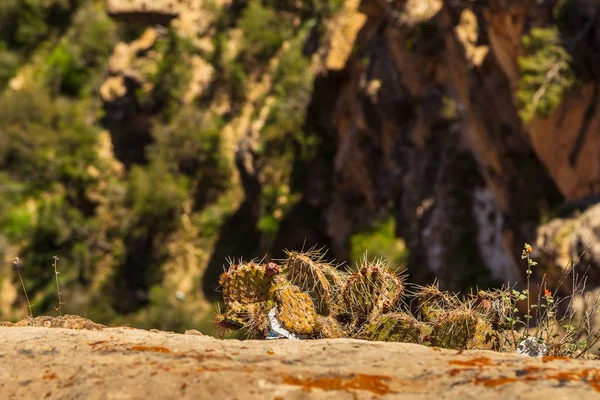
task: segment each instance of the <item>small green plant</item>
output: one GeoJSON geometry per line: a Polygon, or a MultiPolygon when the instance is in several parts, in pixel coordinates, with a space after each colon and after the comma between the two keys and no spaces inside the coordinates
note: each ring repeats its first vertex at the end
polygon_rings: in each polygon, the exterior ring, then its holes
{"type": "Polygon", "coordinates": [[[32,312],[32,308],[25,286],[20,270],[21,268],[20,262],[18,257],[15,257],[14,265],[15,265],[20,281],[21,282],[24,293],[29,310],[29,315],[32,319],[33,315],[32,312]]]}
{"type": "Polygon", "coordinates": [[[396,236],[396,220],[391,216],[371,224],[371,226],[356,232],[350,238],[350,257],[353,262],[359,262],[361,257],[367,252],[370,261],[379,258],[386,259],[393,268],[398,268],[402,265],[406,264],[409,256],[409,252],[403,239],[396,236]]]}
{"type": "Polygon", "coordinates": [[[530,258],[530,253],[534,250],[530,245],[526,243],[522,252],[522,259],[527,259],[526,279],[526,283],[527,289],[523,293],[527,298],[527,313],[525,317],[527,321],[527,328],[531,327],[530,326],[531,314],[530,314],[532,306],[530,300],[530,280],[532,273],[531,268],[538,264],[530,258]]]}
{"type": "Polygon", "coordinates": [[[515,349],[519,341],[531,336],[539,343],[545,344],[548,348],[548,355],[567,356],[577,358],[587,356],[592,348],[600,341],[600,331],[591,329],[591,320],[594,314],[600,313],[600,298],[591,299],[590,294],[585,291],[586,277],[579,277],[574,271],[573,265],[567,269],[557,284],[557,288],[562,287],[567,279],[572,279],[571,292],[568,296],[560,297],[554,292],[548,289],[544,276],[538,288],[538,294],[536,303],[532,305],[530,279],[537,262],[531,258],[532,246],[526,243],[522,252],[522,259],[527,260],[526,279],[526,289],[521,291],[515,289],[503,291],[503,303],[507,302],[510,311],[505,319],[505,329],[510,332],[511,346],[515,349]],[[527,301],[527,307],[523,320],[518,316],[519,310],[516,304],[527,301]],[[587,306],[584,310],[577,310],[575,303],[576,296],[584,299],[587,306]]]}
{"type": "Polygon", "coordinates": [[[248,65],[253,64],[257,61],[264,61],[272,57],[281,46],[283,42],[291,37],[292,32],[288,25],[274,9],[263,6],[261,0],[251,0],[248,4],[241,17],[239,22],[239,26],[244,33],[244,45],[245,61],[248,65]]]}
{"type": "Polygon", "coordinates": [[[532,28],[528,35],[523,36],[522,44],[526,54],[518,60],[521,77],[520,85],[516,95],[520,108],[520,116],[523,121],[527,122],[537,115],[542,118],[548,117],[559,105],[565,92],[574,87],[576,81],[574,72],[572,68],[572,58],[561,43],[558,28],[532,28]]]}

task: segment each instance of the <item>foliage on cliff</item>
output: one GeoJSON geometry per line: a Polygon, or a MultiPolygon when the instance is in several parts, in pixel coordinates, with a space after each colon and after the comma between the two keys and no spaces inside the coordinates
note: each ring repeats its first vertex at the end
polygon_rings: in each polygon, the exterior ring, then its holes
{"type": "MultiPolygon", "coordinates": [[[[331,258],[356,263],[365,251],[408,269],[419,284],[438,276],[453,290],[506,278],[514,268],[510,247],[533,232],[541,202],[553,208],[562,198],[522,132],[519,117],[548,116],[575,86],[575,60],[566,43],[579,32],[570,22],[575,8],[562,8],[560,19],[527,25],[520,40],[520,81],[510,86],[488,47],[491,38],[483,30],[462,26],[483,60],[468,59],[453,42],[456,25],[485,20],[481,8],[458,2],[414,2],[257,0],[222,2],[177,1],[164,13],[141,8],[133,13],[105,9],[120,1],[82,0],[5,0],[0,3],[0,258],[0,314],[17,319],[28,308],[16,294],[17,279],[10,268],[12,257],[19,256],[36,315],[54,312],[52,256],[60,255],[60,277],[66,312],[84,314],[102,323],[124,323],[182,331],[205,319],[218,299],[218,281],[226,257],[283,257],[281,249],[299,250],[316,244],[332,248],[331,258]]],[[[304,296],[284,292],[298,301],[304,296]]]]}
{"type": "MultiPolygon", "coordinates": [[[[141,37],[145,23],[109,19],[102,0],[11,0],[0,3],[0,254],[6,266],[12,257],[20,256],[26,285],[32,293],[34,314],[52,313],[54,305],[52,257],[59,254],[61,261],[60,277],[67,311],[85,314],[105,323],[120,322],[182,330],[203,319],[208,310],[201,289],[202,274],[218,243],[223,225],[243,202],[244,194],[224,129],[238,118],[253,86],[266,74],[271,81],[263,97],[253,100],[254,115],[266,108],[265,125],[256,153],[262,171],[259,214],[254,229],[271,241],[297,196],[289,190],[294,159],[310,153],[303,132],[304,113],[312,94],[311,56],[302,49],[318,20],[334,14],[340,2],[252,1],[230,7],[208,4],[205,16],[211,20],[206,37],[214,39],[208,47],[176,24],[159,30],[155,42],[125,59],[124,86],[112,86],[109,93],[117,98],[125,93],[134,99],[133,112],[115,126],[116,111],[101,91],[108,74],[114,74],[119,47],[141,37]],[[201,91],[192,92],[198,59],[215,69],[214,79],[201,91]],[[225,99],[226,109],[215,107],[217,98],[225,99]],[[241,40],[231,38],[234,31],[242,31],[241,40]],[[267,70],[273,59],[278,63],[274,70],[267,70]],[[230,58],[234,45],[238,52],[230,58]],[[271,107],[264,108],[268,96],[271,107]]],[[[2,302],[3,317],[16,317],[25,305],[10,293],[2,302]]],[[[16,278],[8,266],[0,270],[0,288],[9,294],[16,278]]]]}

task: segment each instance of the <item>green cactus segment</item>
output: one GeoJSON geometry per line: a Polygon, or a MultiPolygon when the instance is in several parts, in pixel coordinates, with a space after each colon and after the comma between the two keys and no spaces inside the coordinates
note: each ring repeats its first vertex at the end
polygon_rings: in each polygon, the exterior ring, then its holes
{"type": "Polygon", "coordinates": [[[266,337],[269,331],[269,323],[267,315],[268,311],[276,305],[273,301],[268,301],[255,303],[245,304],[236,301],[228,302],[226,311],[222,313],[217,313],[215,320],[215,324],[220,328],[224,330],[241,330],[249,337],[258,339],[266,337]]]}
{"type": "Polygon", "coordinates": [[[329,339],[345,338],[349,336],[344,330],[339,322],[334,318],[330,316],[325,317],[318,317],[317,322],[319,330],[319,337],[329,339]]]}
{"type": "Polygon", "coordinates": [[[427,324],[419,321],[411,314],[404,312],[391,313],[379,315],[367,322],[363,327],[358,337],[368,340],[396,342],[417,343],[422,344],[427,336],[431,333],[431,327],[427,324]]]}
{"type": "Polygon", "coordinates": [[[273,302],[269,301],[264,303],[266,306],[257,307],[251,310],[248,320],[244,328],[244,330],[248,338],[259,339],[264,339],[268,336],[270,329],[270,322],[268,316],[268,310],[273,307],[273,302]]]}
{"type": "Polygon", "coordinates": [[[281,287],[274,291],[274,297],[277,304],[277,319],[286,330],[298,335],[312,335],[316,333],[317,329],[317,315],[313,301],[310,296],[295,285],[288,284],[281,287]]]}
{"type": "Polygon", "coordinates": [[[317,264],[324,275],[329,285],[330,289],[334,292],[339,292],[344,285],[347,278],[347,276],[342,272],[335,267],[329,264],[319,263],[317,264]]]}
{"type": "Polygon", "coordinates": [[[364,263],[360,270],[349,277],[342,292],[343,298],[352,315],[358,318],[364,318],[372,314],[386,313],[395,310],[400,304],[404,290],[404,286],[400,277],[391,272],[384,263],[380,262],[374,263],[364,263]]]}
{"type": "Polygon", "coordinates": [[[456,297],[447,292],[443,292],[435,285],[431,285],[420,288],[417,294],[417,298],[419,303],[419,308],[422,320],[428,322],[434,322],[440,318],[442,314],[448,310],[454,309],[458,307],[460,303],[456,297]]]}
{"type": "MultiPolygon", "coordinates": [[[[319,314],[325,315],[329,315],[332,302],[333,292],[332,286],[323,269],[323,265],[315,262],[308,256],[301,253],[289,252],[286,264],[287,277],[291,283],[297,286],[303,291],[309,294],[313,300],[319,314]]],[[[332,271],[327,271],[330,276],[332,271]]]]}
{"type": "Polygon", "coordinates": [[[276,271],[268,270],[267,266],[258,264],[253,262],[248,263],[232,264],[227,271],[221,275],[220,284],[222,286],[223,296],[226,303],[233,302],[238,302],[244,304],[260,302],[268,300],[273,278],[276,274],[276,271]]]}
{"type": "Polygon", "coordinates": [[[469,349],[492,350],[495,342],[495,335],[490,323],[485,320],[475,311],[465,306],[460,308],[444,312],[433,325],[432,334],[432,341],[433,345],[446,348],[457,349],[469,349]]]}

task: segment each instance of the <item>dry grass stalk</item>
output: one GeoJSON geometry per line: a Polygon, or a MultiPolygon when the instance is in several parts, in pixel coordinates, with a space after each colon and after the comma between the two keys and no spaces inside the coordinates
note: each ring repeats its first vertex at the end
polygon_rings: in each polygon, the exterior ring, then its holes
{"type": "Polygon", "coordinates": [[[29,309],[29,316],[33,318],[32,311],[32,307],[30,302],[28,296],[20,270],[20,262],[18,257],[15,257],[15,259],[14,264],[17,270],[18,275],[20,279],[24,293],[29,309]]]}

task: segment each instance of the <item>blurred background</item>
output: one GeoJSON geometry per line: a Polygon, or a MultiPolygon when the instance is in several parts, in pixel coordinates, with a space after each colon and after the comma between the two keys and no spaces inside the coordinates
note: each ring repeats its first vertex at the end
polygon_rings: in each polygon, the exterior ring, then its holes
{"type": "Polygon", "coordinates": [[[600,117],[598,89],[600,46],[600,3],[590,0],[473,0],[1,0],[0,7],[0,319],[17,320],[29,314],[13,261],[18,256],[35,315],[58,313],[52,256],[57,255],[64,313],[82,315],[102,323],[180,331],[194,328],[213,335],[212,315],[219,302],[218,278],[229,259],[282,258],[284,249],[327,248],[326,258],[353,268],[368,249],[368,258],[383,257],[417,284],[438,281],[442,289],[466,291],[475,286],[494,287],[524,279],[526,264],[519,258],[525,241],[534,246],[534,283],[544,277],[553,286],[571,263],[588,273],[588,288],[600,284],[600,207],[600,117]]]}

